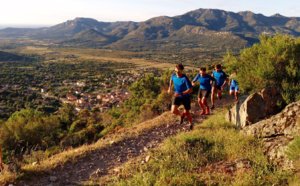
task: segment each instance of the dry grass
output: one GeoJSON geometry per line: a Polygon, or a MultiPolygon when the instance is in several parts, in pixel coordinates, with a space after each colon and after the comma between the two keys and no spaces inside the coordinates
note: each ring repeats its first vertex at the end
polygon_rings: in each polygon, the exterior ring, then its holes
{"type": "Polygon", "coordinates": [[[75,162],[79,160],[79,159],[96,152],[111,145],[114,142],[119,142],[124,140],[127,138],[133,138],[153,128],[158,127],[162,125],[172,124],[175,119],[175,116],[168,112],[167,112],[151,120],[142,123],[136,126],[129,128],[122,128],[110,135],[104,137],[99,140],[95,143],[90,145],[84,145],[80,147],[72,149],[67,150],[61,153],[55,155],[49,158],[44,159],[40,161],[36,164],[27,164],[21,165],[21,172],[26,172],[26,175],[21,174],[17,175],[7,172],[3,172],[0,177],[0,184],[3,184],[14,181],[18,178],[22,179],[28,176],[36,175],[41,174],[50,170],[52,170],[59,166],[63,166],[66,162],[75,162]]]}
{"type": "Polygon", "coordinates": [[[41,55],[45,52],[53,52],[53,50],[51,50],[47,47],[38,47],[32,46],[28,46],[24,48],[20,51],[20,52],[24,54],[36,54],[41,55]]]}
{"type": "MultiPolygon", "coordinates": [[[[155,61],[138,58],[121,57],[120,56],[129,56],[133,54],[133,53],[125,51],[114,51],[102,49],[82,49],[70,48],[58,49],[52,48],[54,49],[50,49],[47,47],[42,47],[28,46],[24,48],[20,51],[20,52],[24,54],[38,54],[40,55],[46,52],[60,52],[62,56],[63,55],[72,55],[79,56],[78,60],[84,60],[82,61],[89,60],[103,62],[108,62],[127,63],[136,65],[137,68],[156,68],[164,70],[168,69],[172,69],[174,68],[174,64],[169,63],[155,62],[155,61]]],[[[187,69],[194,69],[196,68],[189,66],[184,67],[187,69]]]]}
{"type": "Polygon", "coordinates": [[[259,141],[253,138],[242,136],[234,126],[224,120],[225,111],[219,111],[216,115],[212,115],[204,122],[196,126],[193,131],[181,133],[177,136],[166,139],[161,146],[148,152],[152,159],[147,164],[141,164],[138,159],[135,164],[128,163],[118,169],[122,170],[116,175],[108,176],[99,181],[98,184],[117,185],[209,185],[286,185],[289,179],[293,178],[292,172],[285,172],[273,166],[267,161],[267,157],[263,153],[259,141]],[[221,172],[202,171],[206,167],[213,163],[224,161],[231,161],[240,158],[249,159],[252,164],[251,169],[230,174],[221,172]]]}

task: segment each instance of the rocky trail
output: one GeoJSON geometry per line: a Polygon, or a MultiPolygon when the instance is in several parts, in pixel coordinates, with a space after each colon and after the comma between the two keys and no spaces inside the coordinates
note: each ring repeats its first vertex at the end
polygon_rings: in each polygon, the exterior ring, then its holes
{"type": "MultiPolygon", "coordinates": [[[[189,130],[188,120],[186,118],[181,126],[179,123],[179,118],[173,123],[156,127],[143,131],[143,133],[136,137],[132,138],[127,138],[119,142],[111,141],[111,145],[98,151],[91,153],[74,163],[70,162],[57,168],[27,180],[18,181],[17,185],[24,186],[61,186],[82,185],[85,181],[94,180],[98,180],[110,174],[118,173],[119,169],[117,167],[131,160],[140,156],[144,156],[147,162],[147,152],[151,149],[158,147],[167,137],[174,136],[180,132],[189,130]]],[[[199,105],[192,107],[193,121],[194,125],[199,125],[209,116],[205,115],[199,115],[199,105]]],[[[234,97],[227,97],[220,100],[216,100],[216,109],[212,110],[211,114],[215,113],[217,108],[223,107],[234,102],[234,97]]]]}

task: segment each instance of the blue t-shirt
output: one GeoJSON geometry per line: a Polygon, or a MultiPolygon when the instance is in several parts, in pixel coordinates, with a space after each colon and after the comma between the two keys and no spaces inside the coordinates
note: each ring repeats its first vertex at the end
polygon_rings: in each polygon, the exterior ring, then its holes
{"type": "Polygon", "coordinates": [[[230,76],[230,79],[232,79],[231,86],[237,86],[238,84],[239,83],[235,80],[236,76],[237,75],[233,74],[230,76]]]}
{"type": "Polygon", "coordinates": [[[225,80],[227,77],[226,73],[221,70],[222,71],[218,72],[215,70],[214,72],[213,70],[213,75],[214,77],[217,81],[217,85],[222,86],[223,85],[225,80]]]}
{"type": "MultiPolygon", "coordinates": [[[[183,75],[181,77],[177,77],[177,75],[176,74],[172,74],[171,78],[174,84],[175,92],[180,93],[181,93],[193,87],[192,86],[192,85],[188,78],[185,74],[181,74],[183,75]]],[[[184,95],[180,95],[179,97],[187,97],[190,95],[188,94],[184,95]]]]}
{"type": "Polygon", "coordinates": [[[205,74],[205,77],[203,77],[199,74],[197,74],[197,75],[194,79],[193,81],[196,82],[198,80],[200,84],[200,88],[203,89],[207,90],[211,90],[212,87],[211,86],[210,81],[215,79],[211,76],[207,74],[205,74]]]}

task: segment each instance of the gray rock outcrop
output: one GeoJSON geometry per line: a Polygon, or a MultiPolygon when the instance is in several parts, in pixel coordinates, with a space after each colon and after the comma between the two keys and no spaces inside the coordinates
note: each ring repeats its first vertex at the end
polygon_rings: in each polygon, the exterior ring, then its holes
{"type": "Polygon", "coordinates": [[[283,111],[276,115],[270,118],[242,128],[241,132],[245,135],[251,135],[262,139],[262,143],[264,148],[265,153],[273,164],[278,165],[286,169],[293,169],[293,162],[287,158],[285,153],[287,149],[289,144],[293,141],[295,135],[300,135],[300,100],[287,106],[283,111]]]}
{"type": "Polygon", "coordinates": [[[227,121],[234,123],[237,127],[242,127],[242,128],[248,125],[250,125],[259,121],[263,119],[268,116],[276,114],[280,111],[279,103],[283,102],[283,100],[280,94],[275,88],[276,87],[268,87],[257,93],[255,93],[249,96],[245,95],[240,97],[238,102],[236,103],[232,109],[230,109],[226,117],[227,121]]]}
{"type": "Polygon", "coordinates": [[[283,168],[284,169],[294,169],[292,161],[286,157],[286,153],[288,146],[294,141],[294,135],[300,135],[300,101],[289,105],[279,113],[278,113],[280,109],[279,104],[284,101],[278,91],[272,87],[264,89],[260,92],[247,96],[243,96],[227,114],[226,116],[227,120],[235,124],[237,128],[241,128],[241,133],[245,135],[253,136],[261,139],[265,155],[267,155],[270,162],[283,168]]]}

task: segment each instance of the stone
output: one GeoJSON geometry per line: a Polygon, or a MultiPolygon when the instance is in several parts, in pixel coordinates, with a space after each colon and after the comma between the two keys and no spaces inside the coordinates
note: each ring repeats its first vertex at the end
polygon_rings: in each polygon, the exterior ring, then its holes
{"type": "Polygon", "coordinates": [[[112,170],[115,172],[120,172],[120,169],[116,168],[112,170]]]}
{"type": "Polygon", "coordinates": [[[239,170],[249,169],[251,166],[251,161],[247,159],[241,158],[239,159],[237,159],[234,161],[236,166],[236,169],[239,170]]]}
{"type": "Polygon", "coordinates": [[[268,158],[273,164],[281,167],[285,170],[294,169],[293,162],[286,157],[286,152],[288,145],[292,143],[294,139],[294,135],[300,135],[300,101],[290,104],[284,109],[279,113],[267,119],[263,120],[251,125],[243,127],[241,133],[245,135],[253,136],[257,138],[261,138],[262,142],[263,149],[268,158]]]}
{"type": "Polygon", "coordinates": [[[279,91],[273,86],[266,88],[262,90],[259,94],[260,94],[265,103],[265,109],[264,111],[266,115],[270,115],[277,114],[280,110],[280,106],[277,104],[284,102],[284,101],[279,91]]]}
{"type": "Polygon", "coordinates": [[[266,154],[268,158],[273,165],[276,165],[281,167],[285,170],[290,169],[294,169],[293,161],[287,158],[285,153],[287,149],[288,145],[288,144],[292,141],[287,138],[283,136],[276,136],[278,137],[270,138],[266,138],[262,140],[263,144],[264,151],[266,154]]]}
{"type": "Polygon", "coordinates": [[[51,182],[55,182],[59,179],[55,176],[50,176],[49,181],[51,182]]]}
{"type": "Polygon", "coordinates": [[[265,103],[261,96],[257,93],[250,95],[241,106],[239,111],[240,125],[242,127],[246,127],[244,126],[250,125],[260,120],[266,116],[264,112],[265,108],[265,103]]]}
{"type": "Polygon", "coordinates": [[[300,102],[296,102],[289,105],[281,112],[278,114],[268,119],[255,123],[254,125],[248,126],[242,129],[242,133],[246,135],[252,135],[256,137],[264,138],[268,138],[273,136],[285,136],[286,138],[293,139],[293,134],[296,133],[300,133],[299,121],[300,115],[300,102]],[[292,111],[296,112],[293,116],[288,114],[292,111]]]}
{"type": "Polygon", "coordinates": [[[145,161],[147,163],[148,163],[151,157],[152,156],[146,156],[145,161]]]}
{"type": "Polygon", "coordinates": [[[37,163],[38,162],[33,162],[32,164],[34,167],[37,163]]]}
{"type": "Polygon", "coordinates": [[[284,101],[280,93],[276,89],[275,87],[268,87],[259,92],[253,94],[249,96],[245,95],[244,95],[240,97],[238,102],[229,110],[225,117],[227,121],[234,123],[237,127],[237,128],[241,127],[242,128],[249,125],[253,124],[279,112],[280,112],[280,106],[277,104],[284,102],[284,101]]]}
{"type": "Polygon", "coordinates": [[[225,116],[226,121],[228,121],[236,125],[236,127],[239,127],[241,125],[240,122],[239,109],[240,111],[241,106],[245,101],[248,97],[248,95],[245,95],[241,96],[234,106],[230,109],[228,111],[226,115],[225,116]]]}

